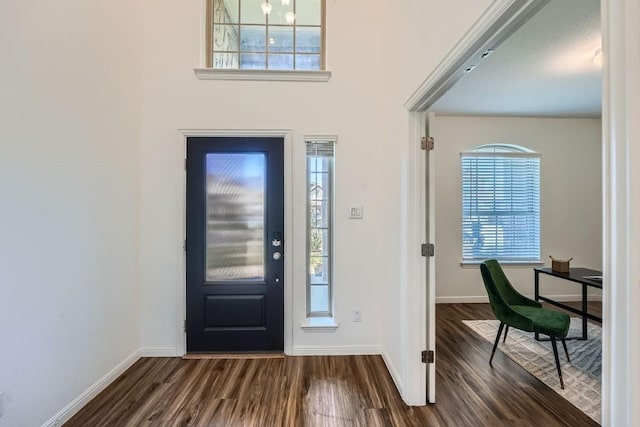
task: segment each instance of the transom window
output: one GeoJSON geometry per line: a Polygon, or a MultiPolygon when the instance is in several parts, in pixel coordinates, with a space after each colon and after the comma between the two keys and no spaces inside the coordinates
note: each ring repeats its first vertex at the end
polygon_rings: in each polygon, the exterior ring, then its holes
{"type": "Polygon", "coordinates": [[[307,164],[307,313],[308,317],[321,316],[332,316],[332,300],[333,214],[332,210],[334,194],[334,151],[335,139],[312,139],[306,138],[307,164]]]}
{"type": "Polygon", "coordinates": [[[475,262],[492,258],[508,262],[540,262],[540,155],[526,148],[514,145],[500,144],[478,146],[469,152],[461,153],[462,185],[462,262],[475,262]]]}
{"type": "Polygon", "coordinates": [[[223,69],[324,70],[324,0],[208,0],[207,64],[208,68],[223,69]]]}

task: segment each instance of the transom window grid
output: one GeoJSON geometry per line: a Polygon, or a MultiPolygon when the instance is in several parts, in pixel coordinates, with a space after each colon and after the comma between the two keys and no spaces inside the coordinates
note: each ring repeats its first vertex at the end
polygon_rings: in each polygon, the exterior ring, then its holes
{"type": "Polygon", "coordinates": [[[325,70],[324,56],[324,0],[276,0],[269,2],[258,0],[207,0],[208,25],[207,42],[207,67],[218,69],[303,70],[325,70]],[[263,13],[262,8],[265,4],[269,5],[269,14],[263,13]]]}
{"type": "Polygon", "coordinates": [[[332,316],[332,261],[333,217],[332,207],[333,203],[334,141],[327,141],[307,140],[306,144],[307,152],[307,313],[308,317],[332,316]]]}
{"type": "Polygon", "coordinates": [[[502,144],[480,146],[472,151],[461,154],[462,178],[462,230],[463,262],[476,262],[491,258],[507,262],[540,262],[540,155],[522,147],[502,144]]]}

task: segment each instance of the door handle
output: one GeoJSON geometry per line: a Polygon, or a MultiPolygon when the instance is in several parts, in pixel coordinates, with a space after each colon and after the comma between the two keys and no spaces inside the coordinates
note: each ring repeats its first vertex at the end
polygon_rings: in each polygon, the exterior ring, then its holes
{"type": "Polygon", "coordinates": [[[276,260],[280,260],[282,258],[282,254],[279,252],[274,252],[273,255],[273,259],[276,260]]]}

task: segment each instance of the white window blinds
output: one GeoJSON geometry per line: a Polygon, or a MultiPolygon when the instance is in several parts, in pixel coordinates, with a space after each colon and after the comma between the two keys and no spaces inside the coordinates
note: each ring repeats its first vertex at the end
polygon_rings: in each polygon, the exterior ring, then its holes
{"type": "Polygon", "coordinates": [[[331,140],[307,140],[306,142],[307,156],[318,157],[334,157],[334,151],[335,141],[331,140]]]}
{"type": "Polygon", "coordinates": [[[515,149],[507,153],[501,145],[499,150],[486,150],[491,146],[482,146],[480,150],[461,154],[462,178],[462,231],[463,261],[476,261],[492,258],[504,261],[525,262],[538,262],[540,258],[540,155],[515,149]]]}

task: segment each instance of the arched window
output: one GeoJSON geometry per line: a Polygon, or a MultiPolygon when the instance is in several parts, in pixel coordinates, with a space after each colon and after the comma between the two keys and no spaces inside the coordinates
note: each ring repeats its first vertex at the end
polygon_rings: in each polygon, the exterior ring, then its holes
{"type": "Polygon", "coordinates": [[[462,187],[462,262],[476,262],[491,258],[506,262],[540,262],[540,154],[521,146],[506,144],[489,144],[476,147],[470,151],[461,153],[462,187]]]}

